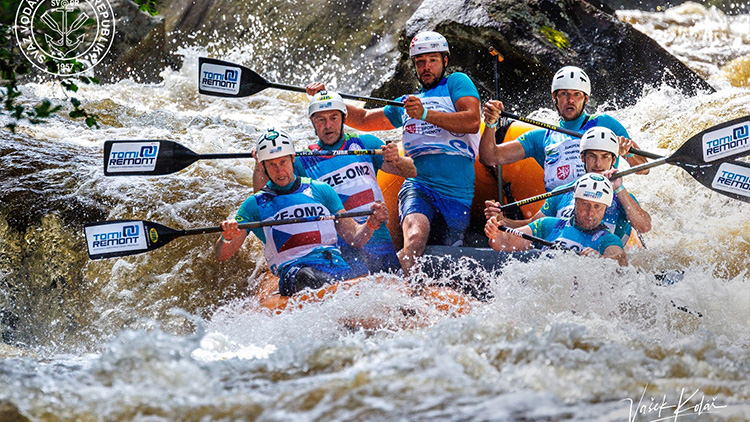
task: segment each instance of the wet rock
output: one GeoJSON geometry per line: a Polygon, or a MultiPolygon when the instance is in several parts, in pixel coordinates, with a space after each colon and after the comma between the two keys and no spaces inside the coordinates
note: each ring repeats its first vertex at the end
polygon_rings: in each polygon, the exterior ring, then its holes
{"type": "MultiPolygon", "coordinates": [[[[494,59],[487,51],[491,45],[505,56],[500,68],[500,96],[520,113],[550,105],[549,84],[553,73],[563,65],[574,64],[585,68],[593,80],[594,91],[591,104],[606,103],[614,107],[632,104],[646,86],[658,86],[665,82],[689,94],[713,88],[649,38],[613,16],[614,8],[624,6],[622,2],[599,0],[493,0],[461,1],[429,0],[414,4],[388,0],[349,2],[339,0],[238,2],[231,0],[196,2],[189,0],[166,0],[159,5],[162,21],[147,32],[147,39],[132,50],[113,54],[117,62],[134,69],[139,64],[144,78],[153,78],[166,63],[178,67],[181,58],[175,55],[176,47],[182,45],[207,46],[207,56],[240,61],[272,81],[301,85],[316,80],[326,81],[333,88],[352,93],[365,93],[369,87],[378,87],[371,95],[392,98],[414,91],[417,87],[407,52],[408,42],[420,30],[433,29],[445,34],[451,45],[453,70],[464,71],[477,83],[483,100],[494,93],[494,59]],[[168,45],[171,55],[162,52],[168,45]]],[[[133,73],[119,70],[115,73],[125,78],[133,73]]]]}
{"type": "Polygon", "coordinates": [[[6,400],[0,400],[0,421],[11,422],[29,422],[29,419],[21,414],[21,413],[17,406],[11,402],[6,400]]]}
{"type": "Polygon", "coordinates": [[[649,38],[611,15],[612,9],[604,5],[597,7],[583,0],[531,0],[527,1],[499,0],[447,4],[441,0],[425,0],[409,21],[398,43],[401,56],[393,77],[375,90],[374,95],[388,97],[411,92],[417,87],[408,55],[408,40],[419,31],[433,29],[445,35],[450,45],[452,71],[464,71],[475,81],[483,99],[494,97],[494,57],[488,53],[491,45],[505,57],[498,67],[500,76],[499,91],[502,100],[519,112],[528,112],[543,106],[552,107],[549,88],[554,71],[565,65],[576,65],[584,68],[592,79],[592,105],[606,103],[614,107],[633,104],[646,86],[657,86],[666,83],[689,95],[702,91],[714,91],[706,82],[649,38]]]}
{"type": "Polygon", "coordinates": [[[94,68],[96,76],[103,82],[111,82],[123,79],[132,79],[143,83],[160,81],[159,73],[168,65],[169,47],[166,41],[164,21],[162,17],[158,16],[153,17],[146,13],[138,10],[138,6],[130,0],[110,0],[116,19],[116,31],[113,43],[107,56],[94,68]]]}

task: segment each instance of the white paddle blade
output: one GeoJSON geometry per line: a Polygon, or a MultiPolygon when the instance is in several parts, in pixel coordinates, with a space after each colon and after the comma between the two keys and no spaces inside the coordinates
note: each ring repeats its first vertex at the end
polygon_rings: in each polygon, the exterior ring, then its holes
{"type": "Polygon", "coordinates": [[[711,185],[714,190],[721,191],[729,196],[746,202],[750,202],[750,165],[746,166],[737,165],[741,163],[725,162],[719,166],[718,170],[714,176],[711,185]]]}
{"type": "Polygon", "coordinates": [[[205,58],[199,58],[199,93],[204,94],[218,96],[237,97],[240,92],[240,82],[242,75],[242,68],[238,66],[216,60],[212,60],[205,58]]]}
{"type": "Polygon", "coordinates": [[[720,160],[747,155],[750,151],[750,116],[746,116],[732,121],[715,130],[711,130],[703,134],[702,139],[702,144],[703,158],[704,162],[709,163],[720,160]]]}
{"type": "Polygon", "coordinates": [[[104,155],[104,171],[106,176],[116,175],[149,174],[153,172],[156,168],[160,147],[160,141],[106,141],[104,155]]]}
{"type": "Polygon", "coordinates": [[[121,256],[141,253],[149,250],[146,229],[142,221],[114,221],[112,222],[96,223],[85,226],[85,233],[89,255],[91,259],[98,259],[116,256],[121,256]]]}

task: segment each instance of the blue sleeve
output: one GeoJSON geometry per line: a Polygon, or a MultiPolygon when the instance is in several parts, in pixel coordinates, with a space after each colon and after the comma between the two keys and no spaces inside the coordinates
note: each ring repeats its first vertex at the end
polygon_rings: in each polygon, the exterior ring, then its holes
{"type": "MultiPolygon", "coordinates": [[[[238,223],[255,222],[260,221],[260,215],[256,197],[253,195],[244,201],[237,212],[235,218],[238,223]]],[[[247,232],[251,232],[264,243],[267,242],[262,228],[256,228],[254,229],[248,229],[247,232]]]]}
{"type": "Polygon", "coordinates": [[[614,118],[606,114],[602,114],[594,116],[596,122],[596,126],[600,126],[608,128],[614,132],[618,136],[623,136],[627,138],[631,138],[624,126],[618,121],[614,118]]]}
{"type": "MultiPolygon", "coordinates": [[[[358,136],[359,137],[366,149],[379,150],[385,143],[374,135],[367,134],[363,134],[358,136]]],[[[375,171],[377,172],[382,166],[384,161],[381,154],[371,156],[375,171]]]]}
{"type": "MultiPolygon", "coordinates": [[[[618,200],[618,205],[619,211],[614,232],[615,235],[622,240],[623,243],[626,243],[630,236],[632,230],[632,226],[627,218],[627,213],[622,205],[618,200]]],[[[632,193],[630,195],[636,203],[639,203],[632,193]]]]}
{"type": "Polygon", "coordinates": [[[546,217],[536,220],[529,224],[532,232],[532,235],[546,240],[550,240],[546,238],[548,238],[554,226],[558,219],[551,217],[546,217]]]}
{"type": "Polygon", "coordinates": [[[308,177],[307,174],[305,167],[303,164],[303,157],[297,157],[295,158],[293,170],[294,168],[294,174],[298,176],[299,177],[308,177]]]}
{"type": "Polygon", "coordinates": [[[599,248],[599,254],[603,254],[607,247],[612,246],[617,246],[623,249],[623,244],[619,238],[615,234],[607,233],[602,239],[599,248]]]}
{"type": "Polygon", "coordinates": [[[332,187],[325,183],[314,180],[312,180],[311,185],[313,193],[313,198],[325,206],[332,215],[344,209],[343,205],[339,196],[332,187]]]}
{"type": "Polygon", "coordinates": [[[536,129],[527,132],[517,138],[517,139],[521,144],[524,149],[526,159],[528,157],[534,158],[541,167],[544,168],[545,159],[544,152],[544,137],[546,133],[546,129],[536,129]]]}
{"type": "Polygon", "coordinates": [[[551,197],[546,200],[540,210],[546,217],[555,217],[558,211],[560,199],[562,195],[551,197]]]}
{"type": "Polygon", "coordinates": [[[448,76],[447,80],[447,84],[451,99],[451,101],[455,104],[457,100],[463,97],[474,97],[478,99],[480,98],[476,86],[466,74],[460,72],[456,72],[448,76]]]}
{"type": "MultiPolygon", "coordinates": [[[[403,107],[399,107],[388,105],[384,106],[384,113],[387,118],[394,128],[402,127],[404,123],[403,116],[404,111],[403,107]]],[[[395,100],[403,102],[407,96],[401,96],[395,100]]]]}
{"type": "MultiPolygon", "coordinates": [[[[544,203],[541,210],[545,216],[550,217],[556,217],[558,212],[560,208],[560,203],[570,195],[569,193],[564,193],[548,198],[544,203]]],[[[574,182],[559,186],[554,189],[549,193],[552,193],[564,189],[568,189],[576,183],[574,182]]]]}

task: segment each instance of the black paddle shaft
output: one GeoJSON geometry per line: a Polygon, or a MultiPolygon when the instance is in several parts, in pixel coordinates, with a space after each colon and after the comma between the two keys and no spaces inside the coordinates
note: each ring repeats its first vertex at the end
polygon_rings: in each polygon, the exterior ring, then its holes
{"type": "MultiPolygon", "coordinates": [[[[306,93],[306,87],[271,82],[249,68],[229,62],[211,58],[199,57],[199,93],[206,95],[222,97],[244,97],[253,95],[267,88],[273,88],[295,92],[306,93]],[[240,72],[239,85],[236,90],[228,89],[213,89],[209,86],[203,84],[209,82],[212,84],[219,83],[212,79],[206,79],[202,73],[204,64],[213,65],[218,72],[216,73],[220,79],[225,75],[235,75],[240,72]]],[[[404,107],[402,102],[343,93],[338,93],[344,98],[374,103],[399,107],[404,107]]],[[[230,80],[220,81],[226,84],[232,84],[230,80]]]]}

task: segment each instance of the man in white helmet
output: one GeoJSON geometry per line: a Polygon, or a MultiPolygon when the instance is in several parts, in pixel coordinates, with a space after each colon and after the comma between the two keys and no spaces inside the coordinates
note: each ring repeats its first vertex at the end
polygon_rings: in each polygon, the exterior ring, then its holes
{"type": "Polygon", "coordinates": [[[349,218],[335,220],[315,221],[245,230],[238,229],[238,223],[249,221],[265,221],[310,216],[324,216],[345,212],[344,208],[336,192],[328,184],[295,175],[293,169],[295,158],[294,142],[285,132],[274,129],[269,129],[261,135],[256,148],[257,159],[270,179],[266,186],[243,202],[234,219],[222,222],[222,233],[215,245],[215,255],[220,262],[229,259],[242,245],[251,230],[264,244],[264,253],[270,269],[279,278],[278,293],[283,296],[290,296],[307,288],[319,288],[330,282],[355,278],[368,273],[363,264],[351,265],[344,260],[337,246],[337,240],[339,235],[357,249],[369,241],[375,228],[388,221],[388,210],[383,204],[375,203],[370,208],[376,212],[367,218],[366,223],[360,224],[349,218]]]}
{"type": "MultiPolygon", "coordinates": [[[[416,170],[411,159],[400,155],[396,144],[385,144],[375,136],[367,134],[359,135],[345,133],[343,127],[346,120],[347,108],[339,93],[323,90],[314,95],[308,107],[308,116],[314,127],[319,142],[308,147],[312,150],[327,151],[369,150],[382,149],[382,155],[301,156],[294,161],[294,173],[298,176],[311,178],[329,184],[337,193],[346,211],[360,211],[370,209],[373,203],[383,202],[383,196],[377,181],[377,171],[382,171],[404,177],[415,177],[416,170]]],[[[394,272],[401,268],[389,231],[385,225],[375,226],[370,226],[375,232],[370,240],[361,248],[354,249],[340,236],[338,245],[346,262],[362,262],[373,273],[384,271],[394,272]]],[[[265,186],[268,179],[261,165],[256,165],[254,175],[254,186],[265,186]]],[[[354,220],[363,224],[367,217],[359,217],[354,220]]]]}
{"type": "MultiPolygon", "coordinates": [[[[543,217],[517,229],[522,232],[558,244],[563,248],[572,250],[584,256],[600,256],[617,260],[623,266],[627,265],[627,258],[621,240],[602,223],[606,210],[611,204],[613,196],[613,187],[609,180],[601,174],[587,173],[577,181],[573,197],[575,202],[573,215],[568,218],[543,217]]],[[[485,232],[489,239],[490,246],[496,251],[514,251],[532,249],[532,242],[500,230],[497,227],[504,225],[503,220],[493,217],[486,223],[485,232]]]]}
{"type": "MultiPolygon", "coordinates": [[[[584,165],[580,158],[580,138],[545,129],[530,130],[513,141],[496,145],[495,132],[501,113],[505,109],[501,101],[489,100],[484,107],[485,129],[481,139],[479,157],[481,162],[489,166],[510,164],[532,156],[544,170],[544,181],[546,190],[550,191],[559,186],[573,182],[585,173],[584,165]]],[[[620,154],[632,166],[647,162],[645,158],[631,154],[630,149],[639,147],[630,138],[625,128],[614,118],[606,114],[588,115],[584,109],[591,93],[590,77],[581,69],[573,66],[562,67],[554,76],[551,87],[552,98],[560,118],[559,126],[574,131],[583,132],[592,127],[599,126],[608,128],[618,135],[620,154]]],[[[648,174],[647,169],[638,174],[648,174]]]]}
{"type": "MultiPolygon", "coordinates": [[[[651,217],[640,205],[632,194],[625,189],[621,177],[613,181],[614,197],[612,204],[608,207],[602,222],[616,235],[622,240],[623,244],[627,243],[633,227],[640,233],[648,232],[651,227],[651,217]]],[[[582,137],[580,145],[581,153],[581,158],[587,173],[598,173],[609,177],[615,172],[614,165],[620,150],[618,138],[610,129],[596,126],[587,130],[582,137]]],[[[573,215],[573,210],[575,202],[573,191],[549,198],[538,212],[530,218],[525,220],[512,220],[505,217],[500,209],[500,204],[495,201],[486,201],[485,216],[489,219],[498,215],[508,227],[514,228],[521,227],[541,218],[548,217],[568,218],[573,215]]],[[[572,182],[555,188],[552,192],[572,187],[577,182],[572,182]]]]}
{"type": "MultiPolygon", "coordinates": [[[[389,106],[377,109],[366,109],[348,105],[347,125],[357,129],[367,131],[403,128],[403,144],[406,155],[413,159],[418,175],[405,181],[399,194],[399,215],[404,237],[404,246],[399,255],[404,271],[408,274],[416,256],[420,256],[428,243],[448,245],[460,244],[469,222],[471,204],[474,192],[474,161],[478,152],[480,120],[480,103],[478,91],[469,77],[460,72],[444,75],[450,58],[447,40],[437,32],[428,31],[417,34],[411,41],[409,51],[421,87],[415,94],[402,97],[404,108],[389,106]]],[[[308,95],[324,88],[323,83],[315,83],[308,86],[308,95]]]]}

